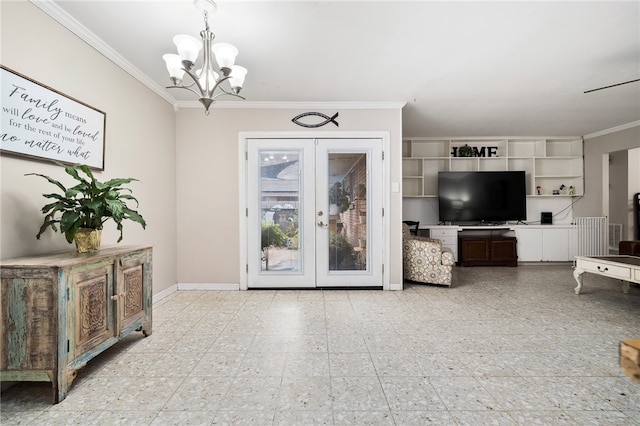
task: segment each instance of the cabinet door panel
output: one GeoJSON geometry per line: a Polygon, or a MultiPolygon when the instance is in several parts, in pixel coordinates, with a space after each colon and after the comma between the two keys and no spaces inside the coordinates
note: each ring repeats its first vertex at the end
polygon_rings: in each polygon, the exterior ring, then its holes
{"type": "Polygon", "coordinates": [[[146,256],[140,255],[135,257],[127,259],[123,259],[120,263],[118,271],[118,287],[117,291],[118,297],[118,311],[117,315],[119,324],[118,329],[118,333],[144,317],[145,292],[144,283],[146,263],[146,256]]]}
{"type": "Polygon", "coordinates": [[[505,264],[509,266],[517,266],[517,259],[516,242],[515,238],[500,238],[492,241],[491,244],[491,261],[497,264],[505,264]]]}
{"type": "Polygon", "coordinates": [[[516,232],[517,239],[518,259],[524,262],[540,262],[543,258],[543,241],[542,234],[543,230],[533,228],[535,229],[518,229],[516,232]]]}
{"type": "Polygon", "coordinates": [[[73,276],[70,296],[76,308],[69,311],[71,323],[73,327],[74,344],[70,347],[72,358],[76,358],[109,338],[116,336],[116,332],[113,322],[113,303],[111,299],[113,292],[113,264],[95,266],[88,270],[76,272],[73,276]]]}
{"type": "Polygon", "coordinates": [[[570,261],[569,250],[569,229],[555,229],[547,229],[543,230],[543,235],[542,239],[543,243],[543,252],[544,256],[543,260],[548,261],[570,261]]]}
{"type": "Polygon", "coordinates": [[[475,262],[485,263],[490,261],[489,253],[489,243],[487,239],[478,239],[464,238],[460,240],[461,260],[463,266],[467,264],[471,265],[475,262]]]}

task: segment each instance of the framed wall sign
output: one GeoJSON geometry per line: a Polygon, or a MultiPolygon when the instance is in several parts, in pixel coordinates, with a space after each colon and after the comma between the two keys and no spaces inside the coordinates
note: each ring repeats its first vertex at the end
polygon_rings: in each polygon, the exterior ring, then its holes
{"type": "Polygon", "coordinates": [[[59,161],[66,164],[79,163],[85,164],[93,169],[104,170],[104,157],[106,114],[101,111],[38,82],[4,66],[0,65],[1,106],[0,153],[38,159],[59,161]]]}

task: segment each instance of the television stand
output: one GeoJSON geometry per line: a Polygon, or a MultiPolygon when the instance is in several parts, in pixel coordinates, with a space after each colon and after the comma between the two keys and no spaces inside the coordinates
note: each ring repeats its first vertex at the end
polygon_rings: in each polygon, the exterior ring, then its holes
{"type": "Polygon", "coordinates": [[[513,225],[501,224],[503,225],[459,225],[458,229],[461,231],[469,230],[470,231],[487,231],[491,232],[496,231],[513,231],[513,225]]]}
{"type": "Polygon", "coordinates": [[[459,263],[462,267],[473,266],[504,266],[517,267],[517,251],[516,247],[517,241],[515,237],[503,236],[460,236],[459,241],[460,258],[459,263]]]}

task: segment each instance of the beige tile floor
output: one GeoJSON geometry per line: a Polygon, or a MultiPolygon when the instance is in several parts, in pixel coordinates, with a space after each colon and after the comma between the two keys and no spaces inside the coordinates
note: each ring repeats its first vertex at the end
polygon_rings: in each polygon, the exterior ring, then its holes
{"type": "Polygon", "coordinates": [[[577,424],[628,425],[640,424],[640,387],[621,372],[618,365],[618,344],[621,339],[640,337],[640,288],[634,286],[628,295],[621,294],[621,282],[586,274],[583,294],[575,296],[572,269],[566,265],[542,266],[535,265],[512,268],[495,267],[455,268],[453,288],[407,284],[405,292],[314,290],[224,292],[180,291],[154,305],[154,333],[149,337],[131,336],[91,362],[77,377],[66,400],[51,406],[48,384],[20,383],[1,394],[1,424],[163,425],[167,424],[310,425],[314,424],[451,425],[577,424]]]}

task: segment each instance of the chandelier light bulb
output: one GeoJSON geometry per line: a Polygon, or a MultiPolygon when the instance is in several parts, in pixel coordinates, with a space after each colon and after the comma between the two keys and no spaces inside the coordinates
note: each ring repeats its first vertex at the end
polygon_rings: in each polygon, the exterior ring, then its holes
{"type": "Polygon", "coordinates": [[[212,51],[220,68],[230,68],[234,65],[236,56],[238,55],[238,49],[232,45],[227,43],[217,43],[212,46],[212,51]]]}
{"type": "Polygon", "coordinates": [[[175,54],[164,54],[163,58],[166,64],[167,69],[174,84],[179,84],[182,80],[185,73],[183,66],[182,61],[179,55],[175,54]]]}
{"type": "Polygon", "coordinates": [[[242,88],[247,73],[247,69],[241,66],[235,65],[231,67],[231,72],[229,80],[230,86],[235,90],[237,89],[236,94],[242,88]]]}
{"type": "Polygon", "coordinates": [[[173,40],[177,48],[179,55],[183,62],[187,62],[191,64],[190,66],[185,66],[188,70],[196,61],[198,57],[199,53],[202,48],[202,42],[195,38],[189,35],[176,35],[173,40]]]}

